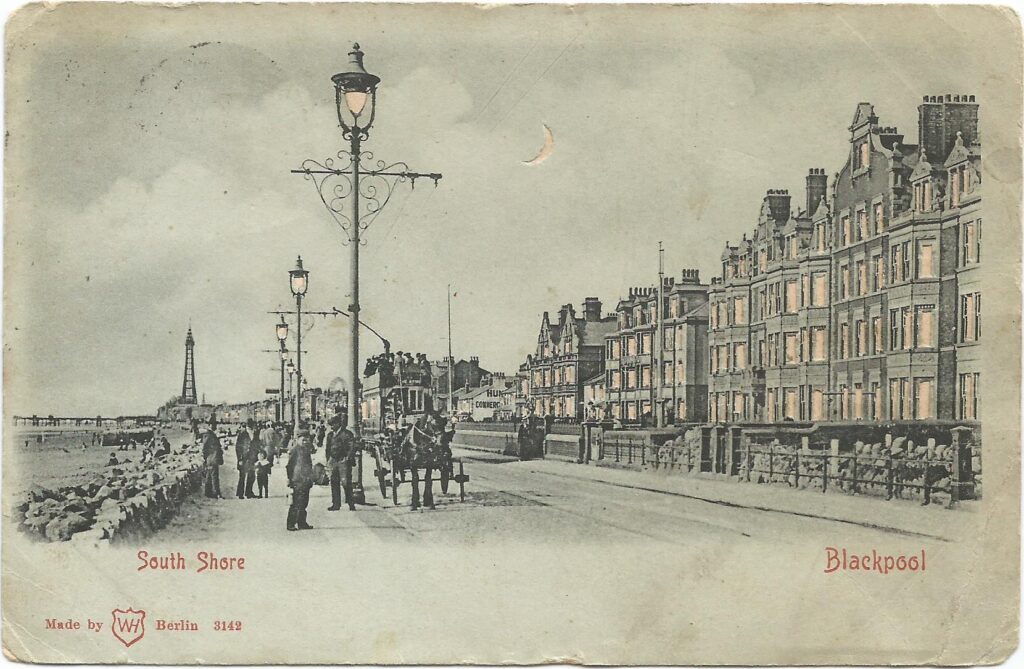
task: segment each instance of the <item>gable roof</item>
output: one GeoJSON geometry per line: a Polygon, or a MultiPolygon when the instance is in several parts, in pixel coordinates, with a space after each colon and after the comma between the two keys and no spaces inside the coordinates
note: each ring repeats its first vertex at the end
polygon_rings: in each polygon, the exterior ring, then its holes
{"type": "Polygon", "coordinates": [[[970,152],[965,146],[963,140],[962,134],[959,130],[956,134],[954,146],[944,164],[947,168],[968,160],[972,157],[970,152]]]}
{"type": "Polygon", "coordinates": [[[861,102],[857,105],[853,119],[851,123],[851,128],[856,128],[863,124],[871,121],[874,115],[873,110],[873,105],[867,102],[861,102]]]}

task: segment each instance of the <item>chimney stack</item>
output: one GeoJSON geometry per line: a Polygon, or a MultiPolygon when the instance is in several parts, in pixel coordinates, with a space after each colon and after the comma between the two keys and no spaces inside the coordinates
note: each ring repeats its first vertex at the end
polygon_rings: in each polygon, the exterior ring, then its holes
{"type": "Polygon", "coordinates": [[[806,180],[806,211],[808,216],[812,216],[817,209],[820,202],[827,192],[827,185],[828,177],[823,168],[810,168],[806,180]]]}
{"type": "Polygon", "coordinates": [[[602,304],[601,300],[596,297],[586,297],[583,305],[584,317],[587,322],[593,322],[600,321],[601,316],[602,304]]]}
{"type": "Polygon", "coordinates": [[[696,284],[700,284],[699,270],[695,269],[683,269],[681,275],[681,283],[696,284]]]}
{"type": "Polygon", "coordinates": [[[964,144],[968,146],[978,138],[978,105],[974,95],[962,94],[957,95],[947,94],[934,96],[925,96],[919,108],[919,142],[927,154],[928,161],[934,165],[940,165],[945,162],[955,143],[957,131],[962,134],[964,144]]]}
{"type": "Polygon", "coordinates": [[[767,191],[766,199],[768,202],[771,216],[777,223],[783,223],[790,219],[790,196],[787,189],[771,189],[767,191]]]}
{"type": "Polygon", "coordinates": [[[894,126],[887,126],[879,129],[879,139],[882,145],[887,149],[892,150],[894,146],[901,144],[905,135],[899,133],[898,128],[894,126]]]}

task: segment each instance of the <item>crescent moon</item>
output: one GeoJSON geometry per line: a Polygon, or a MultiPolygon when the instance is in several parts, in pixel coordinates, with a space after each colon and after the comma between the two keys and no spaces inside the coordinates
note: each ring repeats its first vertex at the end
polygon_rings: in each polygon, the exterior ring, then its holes
{"type": "Polygon", "coordinates": [[[551,130],[546,124],[542,124],[543,126],[545,138],[544,143],[538,154],[532,160],[526,161],[522,161],[522,164],[529,166],[533,166],[538,165],[548,158],[552,154],[554,146],[554,138],[551,130]]]}

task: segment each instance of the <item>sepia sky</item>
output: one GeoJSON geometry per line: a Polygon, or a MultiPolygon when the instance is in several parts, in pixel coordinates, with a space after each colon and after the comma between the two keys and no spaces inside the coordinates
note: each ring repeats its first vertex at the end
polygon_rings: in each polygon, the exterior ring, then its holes
{"type": "MultiPolygon", "coordinates": [[[[381,77],[377,119],[365,148],[387,162],[403,160],[415,170],[445,174],[437,189],[426,182],[400,189],[367,233],[362,258],[363,318],[391,340],[395,349],[445,355],[446,284],[453,285],[453,340],[456,357],[478,356],[488,370],[513,371],[533,348],[542,312],[598,295],[609,309],[631,287],[656,280],[658,240],[664,240],[669,273],[695,266],[706,280],[716,271],[722,246],[753,227],[765,189],[788,188],[799,206],[807,167],[839,170],[856,102],[871,101],[881,121],[917,142],[916,108],[923,94],[966,93],[979,95],[987,165],[1016,180],[1017,165],[999,165],[998,138],[986,133],[986,116],[1004,112],[1017,75],[988,54],[989,45],[1016,38],[1015,17],[982,7],[499,7],[223,5],[170,8],[107,4],[25,8],[8,23],[5,273],[5,399],[8,414],[148,414],[181,389],[184,335],[190,321],[196,338],[197,389],[211,402],[253,400],[278,383],[276,348],[271,309],[292,305],[286,274],[300,253],[311,276],[306,308],[348,307],[349,248],[308,182],[288,172],[307,158],[324,159],[346,146],[336,126],[331,75],[345,67],[352,41],[361,42],[367,69],[381,77]],[[555,152],[540,166],[523,166],[542,147],[544,123],[554,132],[555,152]]],[[[311,387],[347,375],[347,321],[316,318],[304,341],[304,364],[311,387]]],[[[381,350],[373,338],[365,337],[365,355],[381,350]]]]}

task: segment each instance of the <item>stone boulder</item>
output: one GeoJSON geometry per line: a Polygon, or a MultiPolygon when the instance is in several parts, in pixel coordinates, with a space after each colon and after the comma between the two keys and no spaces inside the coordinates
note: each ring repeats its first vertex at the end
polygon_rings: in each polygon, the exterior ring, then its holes
{"type": "Polygon", "coordinates": [[[53,518],[45,527],[45,536],[50,541],[68,541],[75,533],[88,529],[91,523],[88,519],[78,513],[70,512],[53,518]]]}

